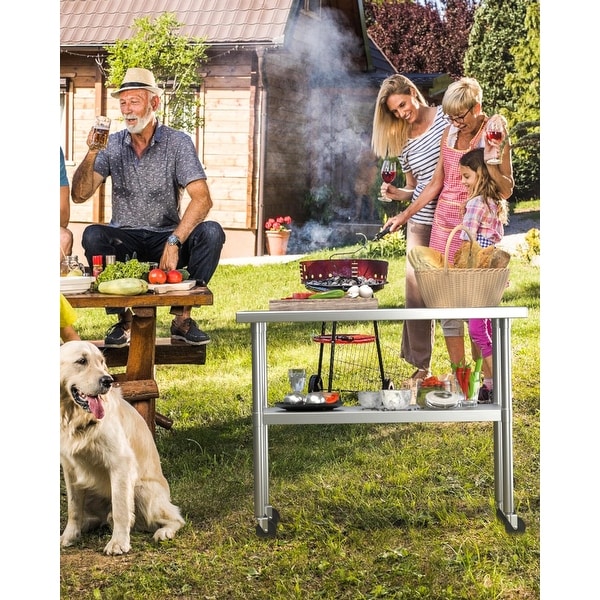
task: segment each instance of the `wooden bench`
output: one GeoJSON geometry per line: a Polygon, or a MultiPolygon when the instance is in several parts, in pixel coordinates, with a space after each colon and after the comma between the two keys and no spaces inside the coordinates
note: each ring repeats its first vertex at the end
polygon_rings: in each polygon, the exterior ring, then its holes
{"type": "MultiPolygon", "coordinates": [[[[206,345],[191,345],[184,342],[173,341],[169,338],[157,338],[155,345],[155,357],[154,364],[169,365],[181,364],[194,365],[204,365],[206,361],[206,345]]],[[[148,401],[159,397],[158,385],[154,379],[127,381],[124,374],[112,374],[121,390],[124,399],[134,406],[139,402],[147,403],[148,401]]],[[[129,351],[129,346],[118,348],[105,346],[103,340],[89,340],[100,349],[104,356],[108,367],[123,367],[127,366],[129,351]]],[[[155,411],[154,420],[156,424],[166,429],[171,429],[173,421],[167,417],[155,411]]]]}
{"type": "MultiPolygon", "coordinates": [[[[183,341],[179,343],[168,338],[157,338],[155,344],[155,358],[154,363],[164,365],[184,364],[195,365],[204,365],[206,362],[206,345],[197,346],[188,344],[183,341]]],[[[104,340],[91,340],[102,352],[109,367],[123,367],[127,365],[129,350],[129,346],[118,348],[104,346],[104,340]]]]}

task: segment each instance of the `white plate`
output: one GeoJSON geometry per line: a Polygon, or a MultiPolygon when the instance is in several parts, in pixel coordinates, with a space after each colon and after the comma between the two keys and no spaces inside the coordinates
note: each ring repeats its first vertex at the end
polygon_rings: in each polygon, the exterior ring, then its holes
{"type": "Polygon", "coordinates": [[[186,280],[179,283],[152,284],[148,284],[148,289],[158,294],[173,291],[183,291],[191,289],[196,286],[196,280],[190,280],[186,280]]]}
{"type": "Polygon", "coordinates": [[[60,292],[65,293],[82,293],[89,290],[91,285],[95,281],[95,277],[91,276],[73,276],[69,277],[60,277],[60,292]]]}
{"type": "Polygon", "coordinates": [[[426,405],[432,408],[443,409],[453,408],[459,405],[460,395],[450,393],[450,392],[438,390],[427,393],[425,397],[426,401],[426,405]]]}

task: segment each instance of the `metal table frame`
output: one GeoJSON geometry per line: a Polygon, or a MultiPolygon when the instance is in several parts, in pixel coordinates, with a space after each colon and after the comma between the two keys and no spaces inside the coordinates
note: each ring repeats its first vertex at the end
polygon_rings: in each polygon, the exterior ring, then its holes
{"type": "Polygon", "coordinates": [[[488,307],[482,308],[408,309],[273,311],[241,311],[236,314],[237,322],[251,324],[252,380],[253,410],[254,514],[257,522],[256,531],[260,537],[274,537],[280,513],[269,503],[269,465],[268,428],[271,425],[435,422],[493,422],[495,500],[497,516],[502,520],[508,533],[519,533],[525,530],[525,523],[516,515],[514,504],[512,415],[511,320],[515,318],[527,318],[528,310],[524,307],[488,307]],[[466,319],[470,318],[491,318],[493,334],[494,404],[446,410],[386,411],[365,410],[358,406],[344,406],[331,411],[294,412],[268,406],[267,347],[267,324],[283,322],[401,321],[416,320],[466,319]]]}

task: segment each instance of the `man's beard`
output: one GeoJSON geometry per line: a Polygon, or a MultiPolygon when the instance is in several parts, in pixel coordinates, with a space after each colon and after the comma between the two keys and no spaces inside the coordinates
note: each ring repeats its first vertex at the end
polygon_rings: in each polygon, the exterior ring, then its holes
{"type": "Polygon", "coordinates": [[[145,116],[137,118],[137,123],[134,125],[126,125],[127,130],[131,134],[140,134],[144,129],[153,119],[153,114],[150,109],[145,116]]]}

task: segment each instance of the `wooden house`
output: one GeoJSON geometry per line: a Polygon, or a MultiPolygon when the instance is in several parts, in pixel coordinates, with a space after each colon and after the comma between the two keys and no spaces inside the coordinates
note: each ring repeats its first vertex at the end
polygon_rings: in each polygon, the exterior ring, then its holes
{"type": "MultiPolygon", "coordinates": [[[[206,170],[214,206],[209,216],[223,225],[227,238],[222,258],[260,255],[265,254],[264,223],[269,217],[291,215],[294,225],[288,253],[303,252],[316,248],[320,239],[305,229],[314,217],[313,199],[324,190],[334,191],[334,200],[327,205],[329,242],[335,225],[360,221],[355,189],[358,156],[370,136],[374,103],[381,80],[396,71],[367,35],[362,0],[165,0],[161,2],[142,0],[60,0],[60,87],[62,144],[70,176],[87,151],[86,138],[95,114],[106,114],[113,119],[113,131],[121,127],[118,101],[112,98],[105,84],[106,47],[131,35],[134,18],[171,13],[184,25],[179,34],[205,39],[209,47],[207,63],[198,66],[203,81],[199,93],[205,125],[192,134],[200,158],[206,170]]],[[[87,203],[72,206],[72,228],[76,236],[75,253],[83,255],[79,242],[82,229],[91,222],[109,222],[111,214],[111,191],[108,183],[87,203]]]]}

